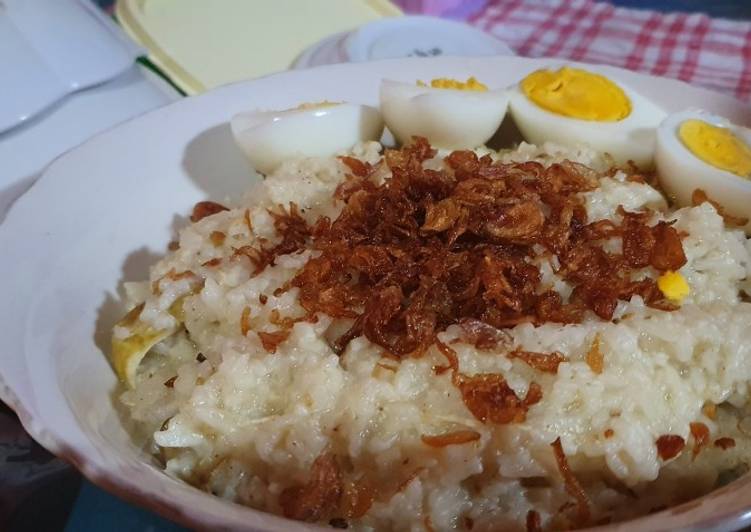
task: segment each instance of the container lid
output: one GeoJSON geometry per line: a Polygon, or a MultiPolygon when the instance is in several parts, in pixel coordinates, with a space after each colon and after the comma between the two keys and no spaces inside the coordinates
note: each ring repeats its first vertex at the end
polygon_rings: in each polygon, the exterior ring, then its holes
{"type": "Polygon", "coordinates": [[[384,19],[366,24],[353,31],[331,36],[317,43],[303,52],[294,63],[294,68],[305,68],[325,64],[348,62],[358,62],[401,57],[427,57],[443,55],[472,56],[503,55],[515,55],[510,47],[494,37],[466,24],[428,16],[407,16],[405,17],[384,19]]]}
{"type": "Polygon", "coordinates": [[[23,123],[69,94],[113,79],[131,68],[136,58],[142,51],[121,33],[114,23],[103,15],[92,3],[86,0],[3,0],[0,4],[0,67],[7,74],[0,86],[0,133],[23,123]]]}
{"type": "Polygon", "coordinates": [[[412,56],[425,57],[443,55],[468,56],[507,55],[513,53],[507,45],[490,35],[463,23],[428,16],[412,16],[389,20],[383,20],[363,25],[347,37],[345,47],[350,60],[356,62],[412,56]]]}
{"type": "Polygon", "coordinates": [[[116,16],[123,27],[134,39],[148,49],[148,57],[156,65],[180,88],[190,95],[226,83],[264,75],[289,68],[296,57],[306,48],[332,34],[351,30],[363,24],[387,17],[402,15],[398,7],[386,0],[223,0],[218,2],[197,0],[117,0],[116,16]]]}

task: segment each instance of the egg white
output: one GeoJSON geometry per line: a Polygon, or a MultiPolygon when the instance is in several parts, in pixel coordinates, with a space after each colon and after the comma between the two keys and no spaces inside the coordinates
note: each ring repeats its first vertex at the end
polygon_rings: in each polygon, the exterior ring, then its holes
{"type": "Polygon", "coordinates": [[[625,119],[615,122],[582,120],[557,114],[538,106],[527,97],[518,85],[511,89],[510,110],[512,117],[523,137],[529,142],[539,145],[549,141],[565,146],[575,147],[581,145],[587,145],[596,150],[610,154],[616,164],[621,165],[631,161],[641,168],[648,169],[653,166],[655,139],[655,129],[667,114],[662,108],[621,83],[616,82],[630,100],[632,108],[631,112],[625,119]]]}
{"type": "MultiPolygon", "coordinates": [[[[698,110],[687,110],[669,115],[658,128],[657,133],[655,161],[660,184],[667,194],[680,206],[692,205],[692,195],[695,189],[702,189],[713,200],[719,203],[728,214],[739,217],[751,218],[751,181],[711,165],[696,156],[686,147],[678,136],[679,127],[685,120],[698,119],[713,125],[727,128],[748,145],[751,146],[751,130],[733,124],[723,117],[698,110]]],[[[751,222],[745,226],[745,231],[751,235],[751,222]]]]}
{"type": "Polygon", "coordinates": [[[268,175],[284,161],[288,159],[304,157],[327,157],[350,148],[360,141],[379,140],[383,132],[383,120],[378,110],[370,106],[347,103],[340,103],[331,105],[292,109],[281,111],[256,111],[237,114],[231,119],[231,129],[236,142],[256,171],[268,175]]]}
{"type": "Polygon", "coordinates": [[[508,105],[508,96],[505,90],[479,91],[435,88],[383,79],[380,90],[380,105],[387,127],[399,142],[406,143],[414,136],[425,136],[434,147],[445,149],[469,149],[481,146],[495,134],[504,118],[508,105]]]}

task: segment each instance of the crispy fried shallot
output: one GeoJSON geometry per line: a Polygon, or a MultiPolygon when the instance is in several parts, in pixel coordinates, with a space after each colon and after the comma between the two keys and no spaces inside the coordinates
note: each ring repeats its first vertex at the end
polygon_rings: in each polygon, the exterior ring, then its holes
{"type": "Polygon", "coordinates": [[[202,201],[195,204],[190,219],[193,223],[200,221],[204,218],[220,212],[229,210],[228,208],[218,203],[210,201],[202,201]]]}
{"type": "Polygon", "coordinates": [[[367,513],[374,501],[376,493],[374,487],[365,477],[355,480],[345,479],[343,486],[343,490],[342,497],[340,501],[339,512],[344,518],[351,519],[356,519],[361,517],[367,513]]]}
{"type": "Polygon", "coordinates": [[[699,422],[692,422],[690,425],[690,432],[694,439],[694,443],[692,453],[692,461],[698,455],[705,446],[709,444],[710,438],[710,431],[706,424],[699,422]]]}
{"type": "MultiPolygon", "coordinates": [[[[267,266],[274,265],[276,257],[296,252],[304,249],[311,231],[306,222],[301,216],[296,204],[290,203],[287,209],[280,205],[275,209],[270,209],[266,211],[271,215],[276,232],[281,236],[281,241],[272,247],[262,243],[258,246],[243,246],[234,250],[234,257],[246,256],[255,267],[254,274],[260,274],[267,266]]],[[[250,224],[250,219],[246,215],[246,222],[250,224]]]]}
{"type": "Polygon", "coordinates": [[[467,317],[459,320],[459,324],[463,333],[463,340],[477,348],[483,350],[494,349],[498,347],[510,347],[512,340],[508,332],[494,327],[475,318],[467,317]]]}
{"type": "Polygon", "coordinates": [[[668,460],[674,458],[682,451],[685,446],[685,441],[683,437],[676,435],[668,434],[670,435],[663,435],[658,438],[656,442],[657,450],[660,457],[664,460],[668,460]]]}
{"type": "Polygon", "coordinates": [[[334,195],[345,204],[336,220],[323,217],[309,227],[294,204],[270,212],[281,242],[236,248],[235,255],[248,257],[258,274],[279,255],[311,248],[315,253],[277,295],[296,286],[299,290],[299,302],[309,315],[321,312],[336,318],[354,319],[351,328],[332,344],[337,351],[343,351],[351,339],[363,335],[396,357],[420,356],[435,342],[437,334],[452,324],[460,324],[468,341],[480,349],[491,349],[506,341],[501,330],[523,323],[580,322],[588,310],[609,321],[618,302],[639,294],[649,306],[671,310],[652,278],[633,281],[632,271],[649,265],[661,270],[677,270],[685,261],[679,234],[666,222],[649,225],[650,212],[628,213],[622,208],[623,224],[606,221],[589,223],[580,193],[597,188],[598,174],[585,166],[567,161],[546,167],[537,162],[501,163],[469,151],[454,151],[445,158],[445,169],[428,169],[422,164],[436,153],[423,137],[398,150],[386,150],[382,162],[375,166],[350,157],[339,158],[351,172],[334,195]],[[541,287],[540,260],[555,255],[560,266],[558,272],[574,289],[567,302],[555,290],[541,287]],[[623,238],[623,255],[605,251],[603,241],[618,235],[623,238]],[[375,167],[386,164],[392,176],[378,183],[372,178],[375,167]]]}
{"type": "Polygon", "coordinates": [[[250,321],[251,315],[251,311],[250,307],[246,306],[243,310],[241,316],[240,322],[241,332],[242,336],[246,336],[251,329],[250,321]]]}
{"type": "Polygon", "coordinates": [[[541,519],[540,515],[537,511],[533,510],[529,510],[526,515],[526,532],[541,532],[542,530],[541,519]]]}
{"type": "Polygon", "coordinates": [[[493,373],[478,374],[470,376],[458,373],[454,376],[454,382],[462,394],[463,401],[475,418],[484,423],[489,422],[499,424],[519,423],[525,421],[528,408],[541,400],[542,394],[540,386],[536,382],[531,383],[524,399],[518,397],[512,388],[510,388],[502,375],[493,373]]]}
{"type": "Polygon", "coordinates": [[[334,514],[338,508],[344,491],[342,475],[335,456],[329,453],[321,453],[313,463],[308,482],[303,486],[290,487],[282,491],[279,497],[279,504],[285,517],[308,522],[319,521],[334,514]]]}
{"type": "Polygon", "coordinates": [[[577,510],[577,525],[584,526],[590,519],[591,515],[589,498],[576,477],[571,470],[561,444],[560,438],[557,438],[551,445],[553,449],[557,465],[563,479],[567,493],[575,499],[577,510]]]}
{"type": "Polygon", "coordinates": [[[601,349],[600,335],[597,333],[586,355],[586,363],[595,374],[601,374],[604,368],[604,356],[601,349]]]}
{"type": "Polygon", "coordinates": [[[291,331],[287,329],[270,332],[258,331],[257,334],[265,350],[270,353],[275,353],[279,345],[287,339],[291,331]]]}
{"type": "Polygon", "coordinates": [[[221,264],[223,260],[219,257],[215,257],[215,258],[209,260],[201,264],[201,266],[206,267],[215,267],[221,264]]]}
{"type": "Polygon", "coordinates": [[[422,442],[431,447],[443,447],[468,443],[479,440],[481,436],[480,433],[473,430],[457,430],[457,431],[436,435],[422,435],[421,438],[422,442]]]}
{"type": "Polygon", "coordinates": [[[556,351],[548,354],[519,350],[514,350],[507,354],[508,358],[521,360],[534,369],[543,372],[556,374],[560,363],[567,361],[566,357],[556,351]]]}
{"type": "Polygon", "coordinates": [[[226,238],[226,234],[220,231],[213,231],[210,235],[210,240],[215,247],[219,247],[222,246],[226,238]]]}
{"type": "Polygon", "coordinates": [[[722,437],[714,440],[714,446],[724,450],[735,447],[736,443],[734,439],[729,437],[722,437]]]}

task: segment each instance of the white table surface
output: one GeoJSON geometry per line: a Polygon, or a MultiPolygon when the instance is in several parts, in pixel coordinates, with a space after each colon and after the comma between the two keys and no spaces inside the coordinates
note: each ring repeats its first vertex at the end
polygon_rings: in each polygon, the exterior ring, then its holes
{"type": "Polygon", "coordinates": [[[70,95],[50,109],[20,126],[0,135],[0,221],[4,218],[8,209],[15,200],[32,185],[40,173],[53,159],[97,133],[128,119],[181,98],[177,92],[150,71],[135,64],[130,70],[107,83],[70,95]]]}

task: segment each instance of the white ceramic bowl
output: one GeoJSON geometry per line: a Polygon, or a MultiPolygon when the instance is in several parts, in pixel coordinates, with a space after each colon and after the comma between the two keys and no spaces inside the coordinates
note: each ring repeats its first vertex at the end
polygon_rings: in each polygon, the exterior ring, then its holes
{"type": "MultiPolygon", "coordinates": [[[[176,226],[183,225],[193,204],[203,199],[224,200],[226,195],[241,192],[251,180],[240,152],[233,146],[227,121],[233,115],[254,105],[267,109],[285,109],[306,101],[348,101],[376,105],[381,78],[409,81],[445,76],[464,78],[474,74],[491,87],[508,86],[535,68],[557,65],[560,61],[511,57],[413,59],[340,65],[290,72],[227,86],[146,114],[94,138],[56,160],[26,195],[13,207],[0,228],[0,302],[0,397],[17,411],[27,431],[47,449],[71,461],[94,483],[183,523],[202,528],[276,531],[317,529],[222,501],[161,473],[157,463],[131,441],[114,400],[117,382],[105,355],[111,326],[121,313],[117,291],[122,281],[146,279],[147,267],[164,251],[176,226]]],[[[729,528],[751,523],[751,478],[745,477],[706,497],[638,520],[639,529],[729,528]]],[[[603,67],[590,67],[627,83],[670,111],[700,106],[745,125],[751,124],[751,109],[731,99],[676,82],[603,67]]],[[[636,522],[612,526],[614,530],[634,529],[636,522]]]]}

